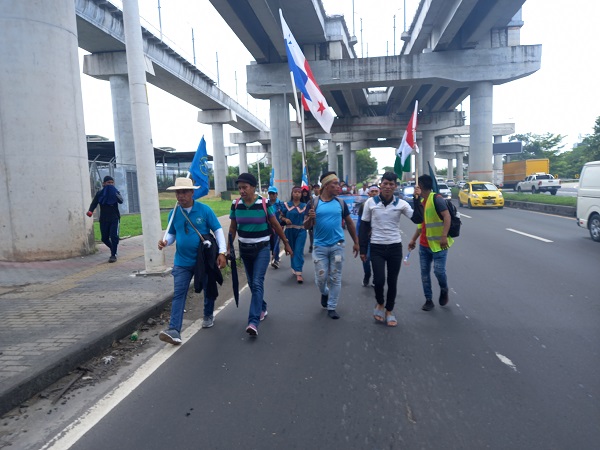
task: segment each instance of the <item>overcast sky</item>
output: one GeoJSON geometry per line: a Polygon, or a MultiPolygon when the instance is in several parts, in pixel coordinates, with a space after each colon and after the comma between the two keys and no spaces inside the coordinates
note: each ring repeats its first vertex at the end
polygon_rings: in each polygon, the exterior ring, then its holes
{"type": "MultiPolygon", "coordinates": [[[[521,45],[542,44],[542,68],[531,76],[494,88],[493,119],[495,123],[515,122],[517,133],[552,133],[567,136],[564,141],[568,150],[583,136],[592,132],[595,120],[600,114],[600,65],[596,41],[600,4],[597,0],[580,0],[569,2],[554,0],[527,0],[523,7],[523,26],[521,30],[521,45]]],[[[193,48],[198,67],[214,79],[226,93],[268,124],[268,102],[254,100],[245,93],[246,74],[245,67],[253,59],[207,0],[160,0],[163,38],[177,51],[193,63],[193,48]],[[194,48],[192,42],[192,28],[194,33],[194,48]]],[[[208,143],[208,152],[212,153],[211,127],[197,123],[197,109],[150,85],[148,89],[153,140],[156,147],[169,146],[181,151],[194,151],[203,133],[208,143]]],[[[403,0],[354,0],[354,27],[358,42],[355,48],[359,55],[378,56],[394,53],[394,15],[396,15],[396,54],[401,50],[400,34],[404,26],[403,0]],[[361,18],[362,22],[362,47],[361,42],[361,18]]],[[[82,85],[86,133],[100,135],[114,139],[109,83],[82,74],[82,85]]],[[[142,24],[159,36],[158,0],[139,0],[142,24]]],[[[343,14],[351,34],[353,30],[352,0],[322,0],[328,15],[343,14]]],[[[394,149],[374,149],[371,154],[378,159],[379,167],[393,165],[394,149]]],[[[419,0],[406,0],[406,25],[409,29],[419,0]]],[[[225,126],[225,141],[227,146],[229,133],[236,130],[225,126]]],[[[229,164],[238,165],[236,158],[229,158],[229,164]]],[[[468,97],[462,105],[468,113],[468,97]]],[[[438,168],[446,166],[444,162],[436,161],[438,168]]],[[[122,7],[120,0],[112,0],[115,5],[122,7]]],[[[249,156],[249,163],[255,162],[255,156],[249,156]]]]}

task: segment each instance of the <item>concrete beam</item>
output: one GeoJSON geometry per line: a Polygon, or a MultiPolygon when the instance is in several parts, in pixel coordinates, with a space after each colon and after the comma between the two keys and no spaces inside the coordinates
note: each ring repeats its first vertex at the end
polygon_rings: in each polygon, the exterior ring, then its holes
{"type": "MultiPolygon", "coordinates": [[[[494,84],[501,84],[525,77],[539,70],[541,65],[541,45],[521,46],[428,53],[406,56],[378,57],[353,59],[312,61],[311,69],[321,88],[326,91],[361,88],[412,85],[416,82],[439,84],[441,80],[449,84],[469,86],[473,83],[484,81],[494,84]]],[[[266,98],[278,93],[291,93],[291,83],[289,77],[289,69],[287,64],[278,64],[262,65],[247,65],[247,92],[256,98],[266,98]]]]}
{"type": "MultiPolygon", "coordinates": [[[[492,136],[505,136],[510,135],[515,133],[515,123],[501,123],[497,124],[492,124],[492,136]]],[[[465,125],[458,127],[453,127],[444,129],[434,132],[436,137],[440,136],[463,135],[470,135],[471,133],[469,125],[465,125]]]]}

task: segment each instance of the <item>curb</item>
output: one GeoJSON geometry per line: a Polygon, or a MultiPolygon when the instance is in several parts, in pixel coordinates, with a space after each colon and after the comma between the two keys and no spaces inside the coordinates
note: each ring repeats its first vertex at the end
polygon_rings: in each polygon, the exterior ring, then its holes
{"type": "Polygon", "coordinates": [[[563,216],[575,218],[576,216],[576,208],[571,206],[556,205],[528,202],[508,200],[505,200],[505,206],[507,207],[526,210],[534,211],[563,216]]]}
{"type": "Polygon", "coordinates": [[[15,386],[2,393],[0,397],[0,416],[6,413],[57,381],[86,361],[94,357],[111,346],[114,341],[121,339],[128,335],[140,324],[162,311],[172,298],[172,294],[169,294],[151,306],[143,310],[134,316],[118,324],[112,329],[88,337],[80,343],[67,350],[60,358],[51,360],[46,364],[37,368],[24,379],[15,386]]]}

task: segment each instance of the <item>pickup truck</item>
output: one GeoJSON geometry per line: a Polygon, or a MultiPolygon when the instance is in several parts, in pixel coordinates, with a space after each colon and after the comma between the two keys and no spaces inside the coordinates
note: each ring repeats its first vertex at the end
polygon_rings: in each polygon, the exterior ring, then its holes
{"type": "Polygon", "coordinates": [[[517,184],[516,189],[518,192],[529,191],[533,193],[549,192],[553,195],[556,195],[557,191],[561,188],[561,180],[555,179],[553,175],[544,173],[537,173],[529,176],[517,184]]]}

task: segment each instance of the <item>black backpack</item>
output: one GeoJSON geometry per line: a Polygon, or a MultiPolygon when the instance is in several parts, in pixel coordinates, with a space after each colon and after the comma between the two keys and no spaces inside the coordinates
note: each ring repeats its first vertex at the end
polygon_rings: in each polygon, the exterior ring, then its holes
{"type": "MultiPolygon", "coordinates": [[[[446,199],[446,205],[451,218],[451,222],[448,234],[449,237],[455,238],[460,235],[460,230],[462,223],[458,215],[457,210],[455,206],[450,199],[446,199]]],[[[436,211],[439,217],[443,220],[443,219],[436,207],[436,211]]],[[[435,201],[434,204],[435,207],[435,201]]]]}

